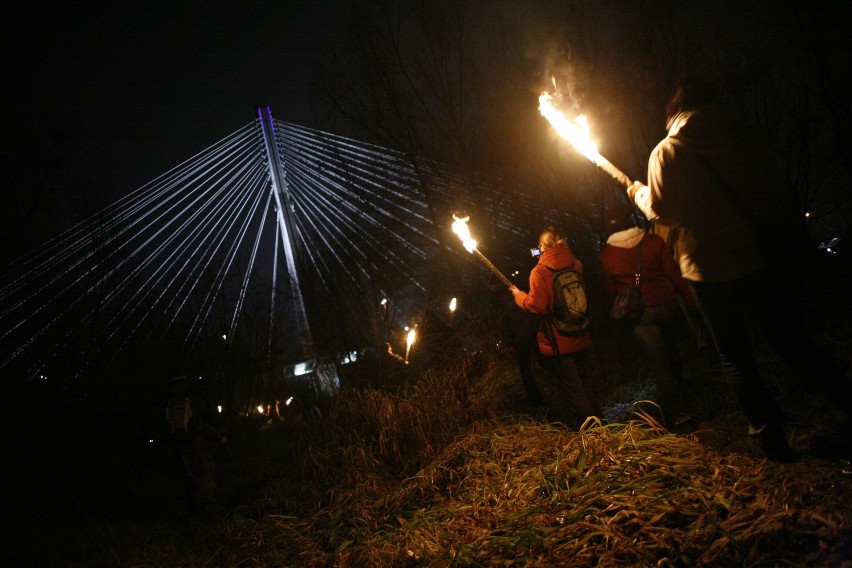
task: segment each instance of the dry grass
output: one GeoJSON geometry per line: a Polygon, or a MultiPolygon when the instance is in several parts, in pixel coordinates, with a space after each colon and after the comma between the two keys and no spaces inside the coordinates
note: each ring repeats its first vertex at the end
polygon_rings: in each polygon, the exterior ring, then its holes
{"type": "Polygon", "coordinates": [[[168,526],[136,523],[114,524],[92,532],[85,560],[68,565],[148,566],[852,566],[852,475],[848,461],[807,460],[786,466],[765,461],[746,438],[736,413],[722,415],[691,436],[672,436],[648,415],[632,414],[625,422],[605,425],[589,423],[578,433],[559,424],[509,412],[519,383],[510,366],[493,363],[483,378],[465,377],[462,368],[424,375],[423,380],[393,393],[367,389],[344,393],[327,418],[321,416],[267,435],[288,440],[279,469],[261,498],[225,513],[219,520],[168,526]]]}

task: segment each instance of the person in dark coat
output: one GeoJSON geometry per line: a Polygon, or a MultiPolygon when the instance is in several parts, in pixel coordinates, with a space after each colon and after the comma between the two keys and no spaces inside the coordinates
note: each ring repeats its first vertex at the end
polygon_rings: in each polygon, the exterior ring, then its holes
{"type": "Polygon", "coordinates": [[[508,346],[515,358],[522,381],[527,404],[534,407],[542,406],[544,399],[535,376],[534,367],[534,360],[540,356],[537,343],[538,318],[529,312],[519,309],[515,304],[513,298],[505,295],[505,288],[500,280],[495,278],[489,284],[491,291],[491,308],[497,319],[499,337],[508,346]]]}
{"type": "Polygon", "coordinates": [[[805,237],[794,204],[779,190],[783,184],[767,143],[747,128],[734,123],[721,106],[716,90],[703,79],[686,79],[677,86],[667,105],[667,135],[652,151],[648,165],[648,183],[635,182],[626,193],[651,222],[671,228],[675,232],[674,249],[683,277],[688,280],[694,297],[716,347],[719,359],[729,384],[749,422],[749,433],[758,436],[767,459],[784,462],[799,459],[787,440],[784,415],[758,370],[749,322],[756,323],[775,350],[790,364],[796,378],[808,392],[819,393],[824,407],[846,445],[852,436],[852,386],[832,359],[808,335],[804,318],[798,307],[795,270],[805,262],[805,237]]]}

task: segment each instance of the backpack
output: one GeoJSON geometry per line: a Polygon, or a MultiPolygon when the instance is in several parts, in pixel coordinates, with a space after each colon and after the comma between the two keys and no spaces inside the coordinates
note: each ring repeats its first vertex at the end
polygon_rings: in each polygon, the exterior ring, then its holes
{"type": "Polygon", "coordinates": [[[571,266],[558,270],[547,268],[553,272],[553,288],[554,296],[553,309],[550,320],[559,333],[565,335],[577,334],[589,328],[590,324],[589,307],[584,285],[583,274],[571,266]]]}

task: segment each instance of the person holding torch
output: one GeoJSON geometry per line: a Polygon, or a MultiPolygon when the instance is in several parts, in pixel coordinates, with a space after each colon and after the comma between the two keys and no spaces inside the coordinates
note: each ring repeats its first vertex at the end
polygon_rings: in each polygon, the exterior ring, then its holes
{"type": "Polygon", "coordinates": [[[852,433],[852,388],[840,370],[809,336],[798,303],[803,290],[796,274],[805,264],[805,237],[794,206],[786,201],[781,189],[784,185],[768,151],[770,146],[744,127],[737,128],[722,109],[717,92],[703,79],[686,79],[677,86],[666,107],[668,135],[652,150],[648,165],[648,184],[635,182],[627,188],[627,194],[649,220],[669,230],[674,253],[716,347],[727,381],[749,423],[749,433],[757,437],[768,460],[791,462],[799,457],[788,444],[783,413],[758,371],[749,323],[756,322],[771,345],[789,364],[805,389],[821,395],[821,401],[847,447],[852,433]]]}
{"type": "MultiPolygon", "coordinates": [[[[589,351],[592,344],[592,338],[588,329],[571,335],[563,335],[548,318],[542,318],[537,337],[538,348],[542,356],[538,359],[541,367],[563,385],[575,422],[574,427],[581,426],[588,417],[598,417],[602,415],[599,407],[594,401],[584,383],[588,368],[589,351]],[[570,373],[568,368],[572,360],[578,373],[570,373]]],[[[554,311],[554,293],[553,280],[555,272],[571,266],[582,272],[582,264],[570,250],[564,237],[550,226],[541,232],[538,245],[539,259],[531,271],[529,279],[529,292],[523,292],[513,284],[509,288],[518,307],[533,314],[544,316],[554,311]]]]}

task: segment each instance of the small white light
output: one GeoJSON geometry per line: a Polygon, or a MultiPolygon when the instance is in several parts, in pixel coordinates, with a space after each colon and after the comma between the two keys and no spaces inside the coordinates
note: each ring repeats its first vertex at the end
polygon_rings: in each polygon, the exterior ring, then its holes
{"type": "Polygon", "coordinates": [[[291,396],[286,400],[285,405],[290,405],[293,400],[293,397],[291,396]]]}
{"type": "Polygon", "coordinates": [[[382,306],[386,306],[387,304],[387,300],[386,298],[381,300],[381,304],[382,306]]]}
{"type": "Polygon", "coordinates": [[[449,305],[449,309],[452,313],[456,310],[457,304],[457,298],[453,297],[450,302],[449,305]]]}
{"type": "Polygon", "coordinates": [[[222,405],[217,405],[217,409],[218,413],[222,413],[223,409],[222,405]]]}
{"type": "Polygon", "coordinates": [[[263,414],[265,409],[263,405],[259,405],[258,404],[257,409],[260,414],[263,414]]]}
{"type": "Polygon", "coordinates": [[[227,336],[228,335],[224,334],[221,336],[223,340],[227,340],[227,336]]]}

